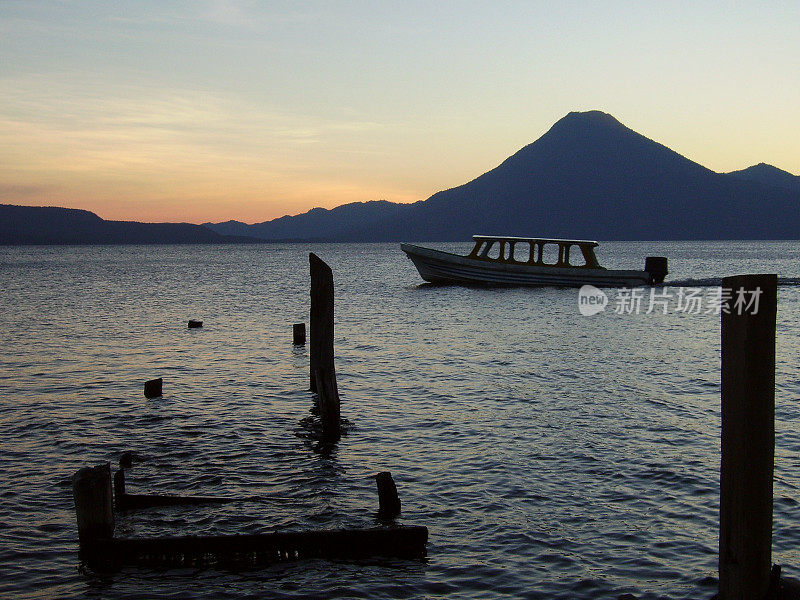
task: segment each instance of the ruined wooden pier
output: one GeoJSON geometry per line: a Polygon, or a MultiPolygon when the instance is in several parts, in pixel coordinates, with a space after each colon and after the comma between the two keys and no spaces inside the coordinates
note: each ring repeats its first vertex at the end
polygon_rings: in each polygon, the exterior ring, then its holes
{"type": "MultiPolygon", "coordinates": [[[[228,565],[250,566],[280,561],[313,558],[339,559],[344,558],[390,557],[420,559],[426,556],[428,529],[423,526],[396,526],[264,533],[266,534],[132,538],[114,538],[115,521],[110,467],[107,463],[99,466],[82,468],[73,477],[73,487],[80,544],[81,556],[94,568],[113,569],[130,564],[153,565],[161,568],[170,567],[228,565]]],[[[396,489],[390,473],[382,473],[381,504],[399,508],[399,499],[390,497],[396,489]]]]}

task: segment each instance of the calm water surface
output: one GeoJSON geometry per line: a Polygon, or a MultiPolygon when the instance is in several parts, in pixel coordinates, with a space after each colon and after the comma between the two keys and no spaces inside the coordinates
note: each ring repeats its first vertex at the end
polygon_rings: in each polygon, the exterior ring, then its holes
{"type": "MultiPolygon", "coordinates": [[[[708,598],[716,588],[719,439],[719,316],[658,311],[616,315],[613,290],[608,310],[590,317],[579,314],[576,289],[483,289],[425,286],[396,244],[122,247],[0,247],[0,598],[440,598],[613,598],[627,591],[644,598],[708,598]],[[155,509],[118,515],[117,534],[129,536],[261,532],[374,524],[377,498],[371,473],[392,470],[404,505],[401,522],[429,526],[428,561],[303,561],[238,572],[213,569],[162,571],[129,568],[108,577],[80,569],[70,477],[79,467],[115,460],[127,449],[138,456],[129,477],[130,492],[260,495],[265,502],[155,509]],[[349,432],[329,457],[316,453],[301,422],[309,415],[307,349],[291,346],[291,323],[308,320],[308,251],[316,252],[333,267],[336,289],[336,357],[343,416],[350,421],[349,432]],[[141,393],[144,380],[164,377],[164,398],[146,400],[141,393]],[[190,317],[204,320],[203,329],[187,330],[190,317]]],[[[710,292],[724,275],[775,271],[779,274],[774,562],[800,577],[800,377],[800,242],[710,243],[659,242],[602,244],[601,262],[609,267],[641,268],[646,254],[669,255],[671,283],[710,292]]],[[[464,251],[463,243],[437,246],[464,251]]]]}

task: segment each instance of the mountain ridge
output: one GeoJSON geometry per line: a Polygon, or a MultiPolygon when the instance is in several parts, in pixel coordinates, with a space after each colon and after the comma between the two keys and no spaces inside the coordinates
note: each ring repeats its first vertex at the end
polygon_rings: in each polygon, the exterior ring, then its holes
{"type": "Polygon", "coordinates": [[[86,210],[57,207],[36,207],[0,204],[0,245],[69,245],[92,244],[110,245],[129,244],[175,244],[262,243],[258,238],[225,236],[200,225],[184,223],[144,223],[128,221],[106,221],[94,213],[86,210]]]}
{"type": "Polygon", "coordinates": [[[740,179],[759,182],[771,186],[798,192],[800,193],[800,177],[763,162],[744,169],[727,173],[729,175],[740,179]]]}
{"type": "Polygon", "coordinates": [[[594,239],[800,239],[800,194],[751,178],[717,173],[628,128],[611,115],[600,111],[570,112],[551,127],[543,136],[504,160],[498,166],[461,185],[435,193],[427,199],[412,204],[384,206],[360,220],[361,208],[371,203],[356,203],[252,225],[250,231],[268,237],[280,230],[280,236],[301,239],[310,235],[332,241],[462,241],[479,232],[509,235],[561,237],[586,237],[594,239]],[[348,221],[336,220],[337,212],[350,216],[348,221]]]}

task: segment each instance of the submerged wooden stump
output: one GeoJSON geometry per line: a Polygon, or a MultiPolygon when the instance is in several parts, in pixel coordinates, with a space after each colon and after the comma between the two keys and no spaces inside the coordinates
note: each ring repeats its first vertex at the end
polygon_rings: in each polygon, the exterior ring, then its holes
{"type": "Polygon", "coordinates": [[[381,472],[376,475],[376,482],[378,490],[379,500],[379,509],[378,514],[379,518],[389,520],[394,519],[401,511],[401,505],[396,486],[390,471],[381,472]]]}
{"type": "Polygon", "coordinates": [[[305,345],[306,341],[306,328],[305,323],[297,323],[293,325],[293,345],[305,345]]]}
{"type": "Polygon", "coordinates": [[[151,399],[156,398],[162,396],[162,390],[163,378],[158,378],[145,382],[144,387],[144,394],[146,398],[151,399]]]}

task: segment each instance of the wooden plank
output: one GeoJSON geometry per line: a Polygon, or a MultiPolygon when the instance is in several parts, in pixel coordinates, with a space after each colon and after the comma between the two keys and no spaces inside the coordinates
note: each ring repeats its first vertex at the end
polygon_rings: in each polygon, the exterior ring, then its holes
{"type": "Polygon", "coordinates": [[[777,303],[777,275],[742,275],[723,279],[723,292],[731,295],[723,304],[721,336],[721,418],[722,424],[720,485],[719,600],[751,600],[764,598],[770,585],[773,496],[775,379],[775,330],[777,303]]]}
{"type": "Polygon", "coordinates": [[[281,532],[251,535],[170,537],[139,539],[133,538],[102,539],[97,542],[98,552],[107,566],[120,566],[126,564],[142,564],[172,567],[224,564],[258,564],[310,558],[337,559],[345,558],[388,557],[420,559],[425,557],[428,532],[425,526],[404,526],[387,528],[317,530],[298,532],[281,532]]]}
{"type": "Polygon", "coordinates": [[[114,493],[115,509],[120,510],[130,510],[166,506],[197,505],[219,503],[227,503],[249,501],[261,501],[260,497],[252,496],[239,498],[208,496],[193,496],[146,494],[130,494],[126,492],[124,469],[119,469],[114,475],[114,493]]]}

